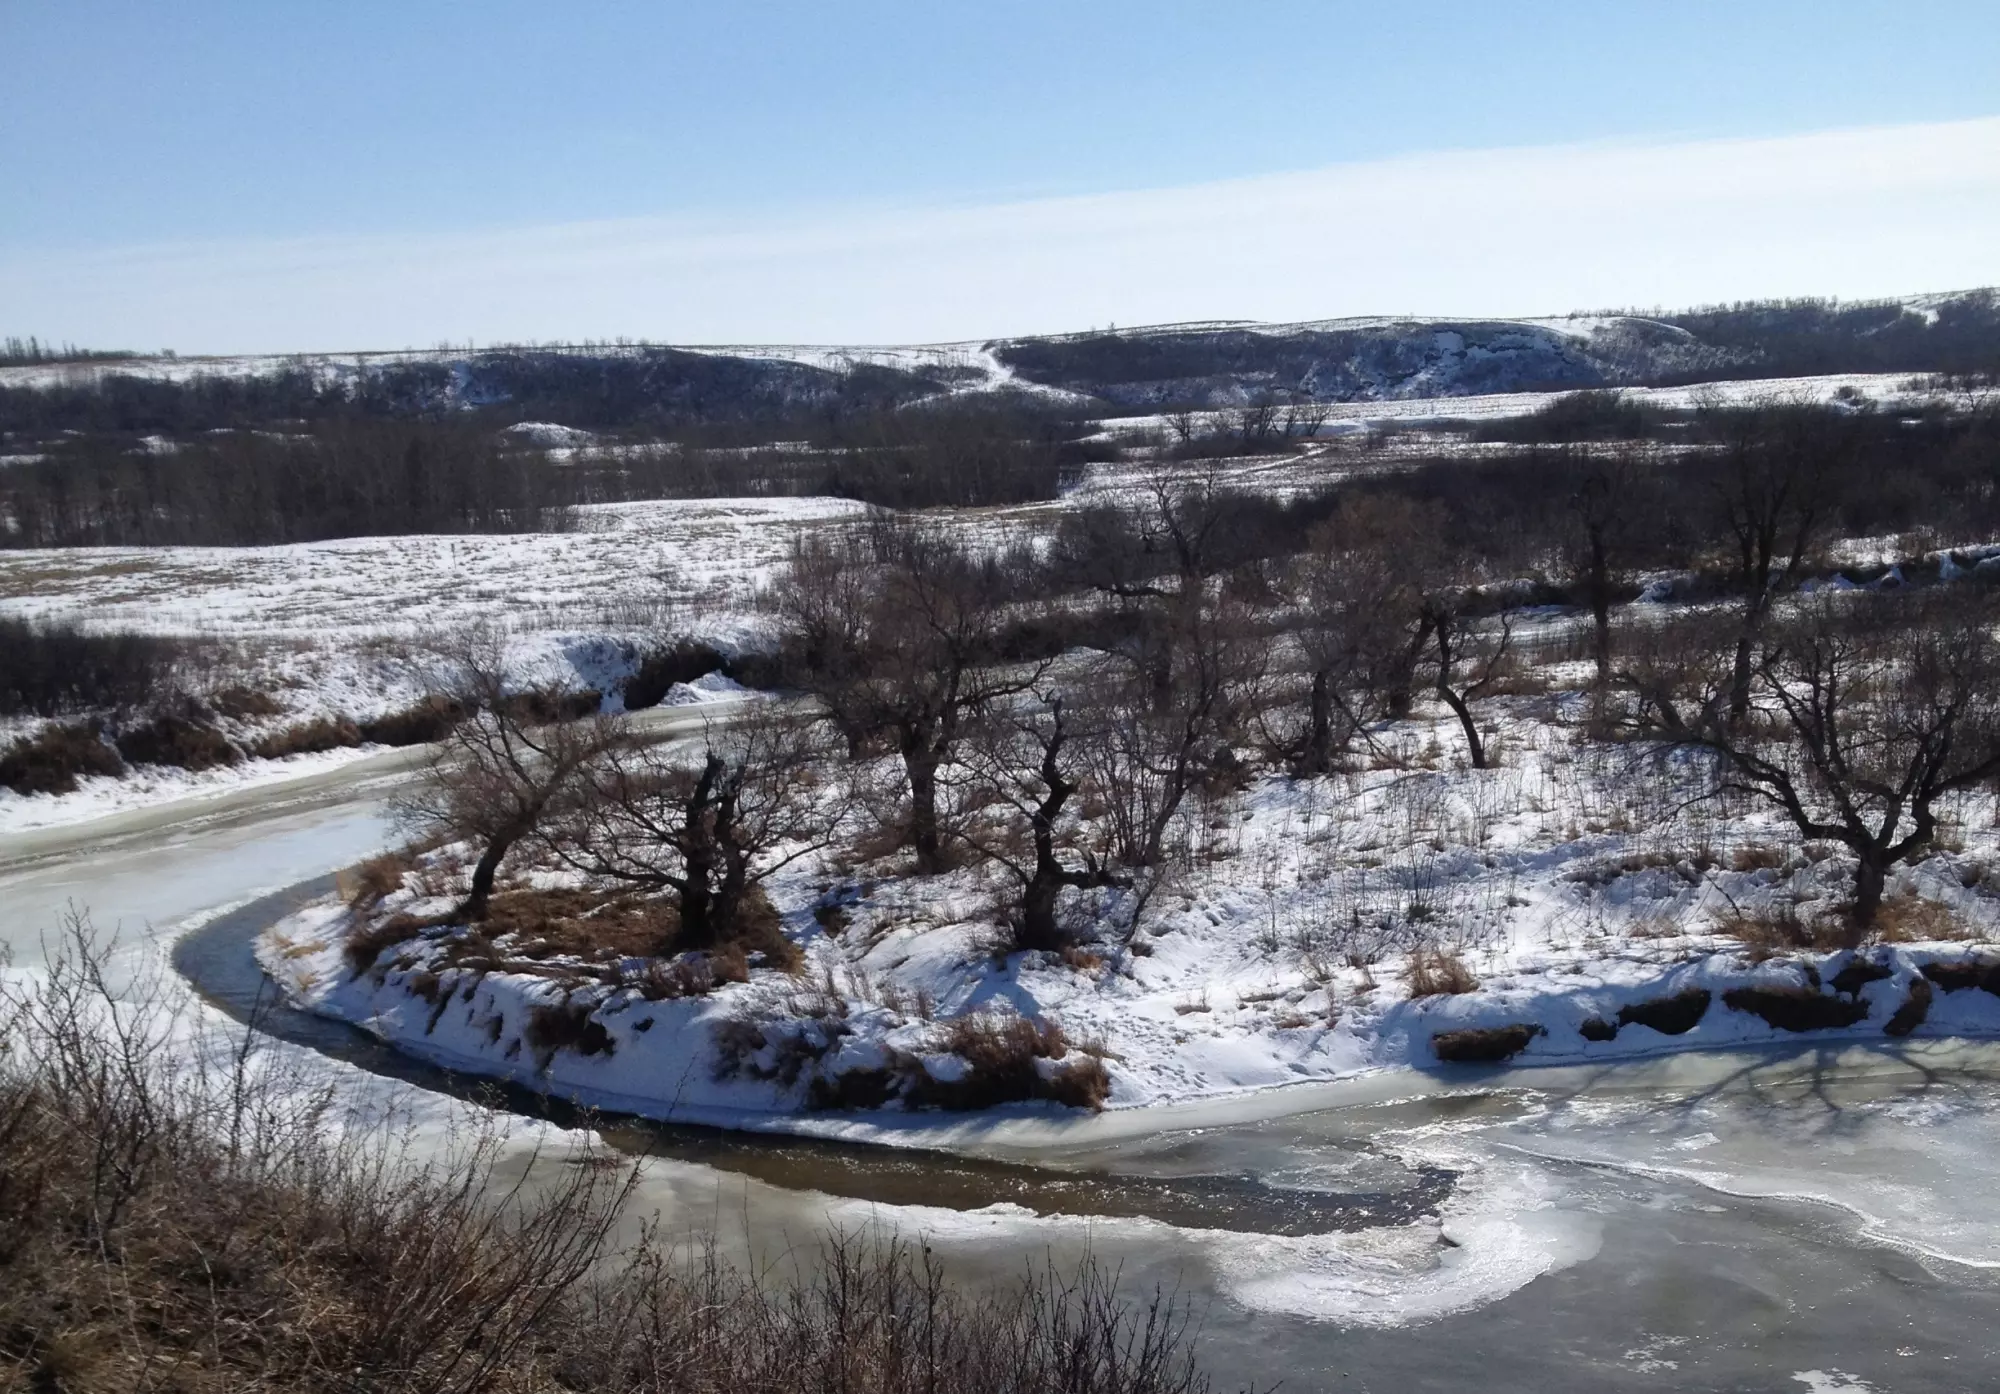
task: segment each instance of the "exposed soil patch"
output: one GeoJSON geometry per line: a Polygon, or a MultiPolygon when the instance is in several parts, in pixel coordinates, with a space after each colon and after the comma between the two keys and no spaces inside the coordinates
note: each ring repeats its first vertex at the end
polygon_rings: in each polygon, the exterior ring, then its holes
{"type": "Polygon", "coordinates": [[[1773,1028],[1794,1032],[1842,1028],[1854,1025],[1868,1015],[1868,1004],[1862,1000],[1829,995],[1804,987],[1743,987],[1725,991],[1723,999],[1728,1008],[1758,1016],[1773,1028]]]}
{"type": "Polygon", "coordinates": [[[1703,1017],[1711,1004],[1712,994],[1706,988],[1690,987],[1674,994],[1625,1005],[1618,1012],[1618,1026],[1641,1025],[1666,1035],[1681,1035],[1692,1029],[1703,1017]]]}
{"type": "Polygon", "coordinates": [[[2000,997],[2000,962],[1978,959],[1970,959],[1948,963],[1932,962],[1924,965],[1921,970],[1925,978],[1946,992],[1978,988],[2000,997]]]}
{"type": "Polygon", "coordinates": [[[1907,997],[1884,1026],[1885,1034],[1894,1037],[1906,1037],[1926,1020],[1934,993],[1931,982],[1923,977],[1912,979],[1907,997]]]}
{"type": "Polygon", "coordinates": [[[1885,980],[1893,976],[1893,970],[1887,965],[1858,957],[1849,960],[1831,979],[1829,985],[1836,993],[1854,997],[1870,982],[1885,980]]]}
{"type": "Polygon", "coordinates": [[[1518,1054],[1537,1036],[1547,1033],[1540,1024],[1518,1023],[1494,1028],[1477,1028],[1435,1033],[1432,1039],[1433,1050],[1439,1060],[1456,1063],[1494,1063],[1504,1061],[1518,1054]]]}
{"type": "Polygon", "coordinates": [[[595,1019],[593,1004],[583,1001],[567,1000],[559,1004],[538,1005],[531,1009],[524,1034],[528,1045],[546,1058],[561,1049],[571,1049],[583,1056],[612,1055],[615,1045],[602,1023],[595,1019]]]}

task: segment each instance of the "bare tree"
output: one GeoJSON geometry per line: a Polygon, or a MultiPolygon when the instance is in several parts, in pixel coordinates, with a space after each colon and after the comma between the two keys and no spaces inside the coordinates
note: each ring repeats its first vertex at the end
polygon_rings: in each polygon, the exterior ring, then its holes
{"type": "Polygon", "coordinates": [[[1470,763],[1474,769],[1488,768],[1488,753],[1470,706],[1492,692],[1505,674],[1511,654],[1513,616],[1504,609],[1484,624],[1471,610],[1475,592],[1456,588],[1432,593],[1424,602],[1425,620],[1435,647],[1435,694],[1451,709],[1465,735],[1470,763]]]}
{"type": "Polygon", "coordinates": [[[780,869],[829,845],[838,823],[843,801],[824,778],[825,744],[814,721],[775,716],[738,721],[726,730],[709,729],[700,757],[692,762],[664,747],[618,749],[595,775],[587,798],[577,800],[562,819],[544,827],[544,841],[557,860],[587,875],[641,892],[672,892],[680,920],[678,947],[701,950],[727,940],[741,928],[752,890],[780,869]]]}
{"type": "Polygon", "coordinates": [[[1083,787],[1083,775],[1073,756],[1078,739],[1062,696],[1052,691],[1036,694],[1032,706],[995,715],[984,727],[980,763],[993,800],[1012,809],[1019,821],[989,830],[976,824],[968,835],[976,848],[1003,866],[1021,885],[1015,947],[1025,950],[1054,950],[1064,943],[1056,915],[1063,890],[1130,885],[1130,878],[1113,870],[1090,848],[1077,846],[1073,828],[1064,822],[1069,802],[1083,787]],[[1065,860],[1063,852],[1070,851],[1079,866],[1065,860]]]}
{"type": "Polygon", "coordinates": [[[1092,761],[1109,806],[1118,858],[1129,866],[1156,867],[1162,862],[1168,834],[1183,800],[1195,783],[1235,759],[1229,746],[1244,721],[1243,703],[1263,669],[1264,645],[1245,607],[1211,587],[1198,587],[1179,597],[1162,613],[1167,661],[1156,667],[1156,653],[1122,654],[1104,673],[1100,692],[1089,694],[1103,709],[1094,719],[1106,735],[1093,745],[1092,761]]]}
{"type": "Polygon", "coordinates": [[[1773,625],[1753,656],[1751,706],[1746,720],[1731,719],[1735,669],[1722,642],[1699,640],[1630,671],[1626,680],[1638,700],[1631,716],[1638,732],[1666,744],[1705,749],[1716,757],[1723,787],[1778,809],[1805,838],[1838,842],[1856,859],[1851,928],[1855,943],[1872,928],[1890,869],[1931,846],[1938,828],[1938,800],[2000,774],[2000,641],[1995,640],[1993,606],[1983,597],[1936,595],[1914,599],[1869,597],[1852,604],[1823,599],[1789,622],[1773,625]]]}
{"type": "Polygon", "coordinates": [[[1253,449],[1261,448],[1271,441],[1279,429],[1279,409],[1275,400],[1267,394],[1261,394],[1250,404],[1238,410],[1236,423],[1239,440],[1245,447],[1253,449]]]}
{"type": "Polygon", "coordinates": [[[469,713],[436,747],[420,779],[397,797],[394,806],[399,822],[413,834],[475,843],[480,850],[459,915],[471,920],[483,919],[503,860],[547,820],[559,814],[588,788],[593,771],[627,739],[619,719],[601,715],[570,721],[548,719],[551,700],[517,684],[496,637],[478,633],[441,654],[434,695],[469,713]]]}
{"type": "Polygon", "coordinates": [[[1310,533],[1306,550],[1291,560],[1279,586],[1290,607],[1287,623],[1298,645],[1307,678],[1303,715],[1294,730],[1279,733],[1275,742],[1300,775],[1325,774],[1339,750],[1371,720],[1386,712],[1406,712],[1416,665],[1431,638],[1423,600],[1429,572],[1435,569],[1436,516],[1402,499],[1358,496],[1310,533]]]}
{"type": "Polygon", "coordinates": [[[1284,433],[1288,438],[1313,439],[1331,415],[1331,408],[1329,404],[1309,399],[1287,407],[1284,418],[1284,433]]]}
{"type": "Polygon", "coordinates": [[[1819,426],[1816,408],[1772,406],[1763,411],[1722,416],[1723,458],[1711,489],[1714,514],[1728,540],[1731,580],[1742,599],[1729,699],[1729,719],[1740,723],[1749,711],[1755,655],[1776,594],[1793,583],[1822,540],[1834,512],[1827,492],[1831,474],[1826,465],[1830,443],[1819,426]]]}
{"type": "Polygon", "coordinates": [[[801,544],[777,590],[777,603],[807,647],[804,680],[855,746],[877,733],[892,740],[903,763],[910,796],[908,839],[925,874],[942,870],[946,844],[939,813],[939,772],[950,759],[968,723],[991,703],[1031,689],[1046,665],[1002,663],[998,643],[1008,593],[995,568],[978,562],[935,528],[895,523],[867,538],[801,544]]]}
{"type": "Polygon", "coordinates": [[[1568,527],[1561,543],[1565,563],[1592,614],[1595,675],[1600,690],[1612,680],[1611,609],[1617,597],[1619,579],[1642,549],[1645,532],[1662,528],[1662,501],[1648,487],[1652,477],[1648,464],[1628,450],[1610,456],[1566,447],[1553,463],[1566,482],[1568,527]]]}

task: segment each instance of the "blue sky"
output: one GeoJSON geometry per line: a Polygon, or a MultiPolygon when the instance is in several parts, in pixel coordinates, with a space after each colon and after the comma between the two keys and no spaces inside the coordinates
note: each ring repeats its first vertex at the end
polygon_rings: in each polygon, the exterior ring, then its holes
{"type": "Polygon", "coordinates": [[[2000,151],[1978,119],[2000,117],[2000,4],[1598,0],[1204,5],[1166,3],[443,3],[0,0],[0,331],[196,349],[389,346],[445,339],[613,335],[690,339],[950,337],[1206,314],[1294,317],[1383,312],[1551,312],[1604,302],[1761,293],[1871,293],[1932,288],[1937,276],[2000,280],[1994,210],[2000,151]],[[1710,152],[1707,164],[1676,165],[1702,195],[1740,174],[1746,151],[1786,178],[1801,166],[1788,142],[1859,128],[1895,129],[1920,159],[1939,129],[1965,168],[1908,187],[1897,150],[1875,151],[1887,184],[1768,191],[1745,179],[1741,257],[1720,209],[1703,217],[1700,244],[1648,241],[1641,218],[1593,226],[1593,236],[1628,239],[1625,278],[1555,252],[1511,280],[1505,266],[1541,256],[1525,209],[1516,252],[1470,269],[1409,235],[1399,208],[1368,199],[1386,169],[1419,180],[1425,219],[1453,218],[1446,179],[1490,200],[1493,176],[1525,158],[1551,218],[1606,217],[1603,150],[1710,152]],[[1275,243],[1262,226],[1202,242],[1167,235],[1218,199],[1255,207],[1277,181],[1318,172],[1332,183],[1265,211],[1290,229],[1275,243]],[[1790,211],[1856,225],[1848,243],[1783,257],[1771,227],[1790,211]],[[1117,235],[1075,242],[1109,198],[1124,198],[1117,235]],[[1573,179],[1548,164],[1548,149],[1574,152],[1573,179]],[[1890,199],[1924,217],[1879,219],[1890,199]],[[1299,264],[1245,271],[1250,256],[1299,264]],[[1322,243],[1348,266],[1318,266],[1322,243]]]}

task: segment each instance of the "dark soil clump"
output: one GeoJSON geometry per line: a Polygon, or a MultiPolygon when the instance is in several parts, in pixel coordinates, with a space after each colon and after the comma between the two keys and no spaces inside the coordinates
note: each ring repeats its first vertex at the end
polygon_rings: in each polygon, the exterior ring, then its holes
{"type": "Polygon", "coordinates": [[[1830,985],[1835,992],[1853,997],[1868,983],[1888,979],[1893,975],[1892,969],[1886,965],[1859,957],[1849,960],[1831,979],[1830,985]]]}
{"type": "Polygon", "coordinates": [[[1803,987],[1764,988],[1760,987],[1741,987],[1724,992],[1724,1002],[1729,1008],[1758,1016],[1773,1028],[1794,1032],[1844,1028],[1855,1024],[1867,1016],[1869,1008],[1865,1001],[1828,995],[1803,987]]]}
{"type": "Polygon", "coordinates": [[[1980,988],[2000,997],[2000,963],[1979,959],[1971,959],[1947,963],[1936,962],[1925,964],[1921,971],[1926,979],[1948,993],[1969,989],[1980,988]]]}
{"type": "Polygon", "coordinates": [[[1507,1060],[1521,1052],[1537,1036],[1547,1033],[1540,1024],[1518,1023],[1494,1028],[1475,1028],[1435,1033],[1432,1039],[1434,1052],[1439,1060],[1454,1063],[1495,1063],[1507,1060]]]}
{"type": "Polygon", "coordinates": [[[1691,987],[1673,994],[1626,1005],[1619,1009],[1618,1025],[1642,1025],[1665,1035],[1681,1035],[1692,1029],[1703,1017],[1711,1004],[1712,994],[1705,988],[1691,987]]]}
{"type": "Polygon", "coordinates": [[[1923,977],[1912,979],[1908,995],[1885,1025],[1885,1034],[1898,1038],[1908,1036],[1926,1020],[1934,993],[1931,982],[1923,977]]]}

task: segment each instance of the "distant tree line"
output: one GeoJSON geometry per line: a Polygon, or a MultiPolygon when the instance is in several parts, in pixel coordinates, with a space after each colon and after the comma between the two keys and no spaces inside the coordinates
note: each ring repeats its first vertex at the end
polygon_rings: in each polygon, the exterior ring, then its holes
{"type": "Polygon", "coordinates": [[[1805,298],[1712,306],[1659,317],[1665,322],[1690,331],[1705,344],[1730,351],[1734,362],[1753,365],[1769,376],[1799,376],[1846,372],[1907,372],[1963,374],[2000,372],[2000,295],[1990,290],[1941,301],[1927,313],[1906,308],[1899,302],[1805,298]]]}
{"type": "Polygon", "coordinates": [[[91,350],[67,343],[58,346],[51,342],[44,342],[33,336],[25,338],[10,336],[0,341],[0,366],[19,366],[127,359],[137,357],[137,353],[127,350],[91,350]]]}
{"type": "Polygon", "coordinates": [[[327,417],[279,429],[237,429],[166,440],[103,432],[54,441],[35,458],[0,468],[0,548],[112,545],[248,545],[415,533],[495,533],[564,530],[578,505],[667,498],[761,495],[832,495],[898,508],[997,505],[1052,499],[1088,460],[1116,458],[1116,447],[1086,438],[1089,422],[1006,398],[979,398],[822,417],[800,425],[812,438],[753,448],[712,443],[716,432],[691,428],[684,439],[579,450],[563,458],[499,431],[486,413],[403,418],[381,415],[327,417]]]}
{"type": "Polygon", "coordinates": [[[651,347],[628,349],[498,349],[469,354],[460,363],[397,357],[365,362],[353,372],[329,371],[302,359],[262,375],[199,372],[173,379],[107,371],[86,382],[0,389],[0,432],[33,437],[61,430],[179,434],[298,421],[438,414],[447,410],[484,410],[500,426],[516,420],[546,420],[593,430],[639,430],[654,438],[693,427],[740,428],[730,437],[738,442],[793,438],[819,421],[905,405],[950,387],[949,372],[924,375],[868,364],[843,371],[780,360],[651,347]]]}
{"type": "Polygon", "coordinates": [[[252,545],[392,534],[545,531],[566,527],[574,486],[542,451],[506,446],[471,422],[419,421],[334,421],[297,434],[229,433],[154,452],[110,437],[87,438],[38,459],[0,469],[0,547],[47,547],[99,545],[252,545]]]}

